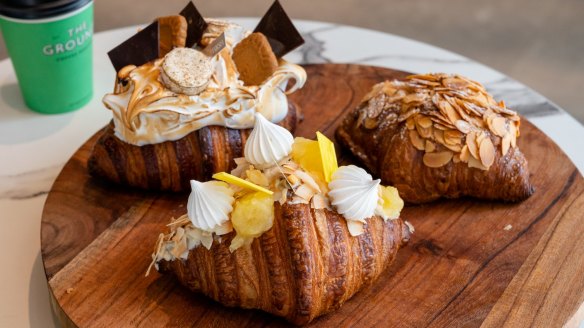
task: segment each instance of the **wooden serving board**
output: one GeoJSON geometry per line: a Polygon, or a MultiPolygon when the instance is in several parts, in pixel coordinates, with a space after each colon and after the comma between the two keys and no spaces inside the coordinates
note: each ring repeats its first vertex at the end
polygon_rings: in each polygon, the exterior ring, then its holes
{"type": "MultiPolygon", "coordinates": [[[[528,121],[523,119],[519,146],[527,157],[536,191],[532,197],[518,205],[470,200],[441,201],[422,206],[406,207],[401,214],[417,228],[410,244],[398,254],[397,261],[376,283],[360,292],[337,311],[316,320],[314,326],[442,327],[447,326],[535,326],[548,327],[575,324],[584,317],[584,275],[584,182],[581,174],[555,144],[528,121]]],[[[142,192],[104,184],[88,176],[85,165],[95,140],[95,135],[79,149],[64,167],[47,198],[42,219],[42,257],[55,313],[66,327],[186,327],[195,326],[233,327],[286,326],[286,321],[260,311],[227,308],[201,295],[191,293],[179,285],[173,276],[154,273],[144,278],[156,238],[171,218],[186,213],[187,194],[165,194],[142,192]]],[[[306,86],[291,97],[302,107],[305,117],[296,135],[313,138],[317,129],[332,137],[345,112],[354,108],[374,83],[387,79],[403,77],[406,73],[388,69],[354,65],[307,65],[308,81],[306,86]]],[[[337,149],[345,161],[353,161],[351,157],[337,149]]]]}

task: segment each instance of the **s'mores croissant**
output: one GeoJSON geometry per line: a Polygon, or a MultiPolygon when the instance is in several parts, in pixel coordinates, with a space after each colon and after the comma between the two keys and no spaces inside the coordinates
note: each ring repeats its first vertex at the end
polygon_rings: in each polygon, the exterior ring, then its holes
{"type": "MultiPolygon", "coordinates": [[[[190,178],[205,181],[214,173],[234,169],[234,159],[242,156],[242,150],[253,125],[255,113],[260,113],[272,122],[294,132],[299,117],[298,106],[288,101],[287,95],[301,88],[307,79],[303,67],[288,62],[275,55],[266,37],[259,31],[252,33],[241,26],[218,20],[204,20],[191,3],[179,15],[163,17],[108,53],[117,71],[114,91],[103,96],[103,104],[112,112],[113,120],[101,133],[93,149],[88,165],[89,173],[95,177],[118,184],[150,190],[177,191],[188,190],[190,178]],[[260,66],[269,59],[270,69],[243,74],[245,68],[260,66]],[[234,56],[235,51],[244,52],[247,56],[234,56]],[[262,42],[249,42],[250,37],[257,40],[260,35],[262,42]],[[151,59],[144,54],[158,53],[151,59]]],[[[272,26],[270,32],[278,34],[278,29],[272,26]]]]}
{"type": "Polygon", "coordinates": [[[518,147],[516,141],[519,136],[520,118],[517,113],[507,108],[504,102],[496,102],[479,83],[457,75],[437,74],[411,75],[403,80],[388,81],[377,84],[358,106],[346,117],[336,132],[337,140],[364,163],[371,172],[380,177],[382,181],[396,186],[404,200],[411,203],[423,203],[442,198],[457,198],[463,196],[513,202],[523,200],[535,191],[529,180],[527,160],[518,147]]]}

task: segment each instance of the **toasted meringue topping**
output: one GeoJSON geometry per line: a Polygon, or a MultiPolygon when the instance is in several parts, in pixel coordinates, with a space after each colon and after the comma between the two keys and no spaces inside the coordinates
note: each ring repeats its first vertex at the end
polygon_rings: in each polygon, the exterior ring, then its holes
{"type": "Polygon", "coordinates": [[[210,60],[213,72],[205,89],[198,94],[194,95],[173,92],[162,83],[161,72],[164,60],[160,59],[132,69],[125,73],[126,79],[118,83],[113,93],[104,95],[103,102],[108,109],[112,110],[116,136],[126,142],[136,145],[152,144],[179,139],[192,132],[206,126],[215,125],[238,129],[253,128],[255,112],[259,112],[270,121],[276,123],[284,119],[288,111],[287,95],[302,87],[306,80],[306,73],[302,67],[280,60],[280,65],[274,74],[258,86],[246,86],[239,80],[237,71],[231,57],[233,47],[248,34],[241,26],[217,21],[209,21],[209,28],[203,36],[203,43],[208,42],[225,31],[227,46],[210,60]],[[294,80],[294,85],[288,86],[290,80],[294,80]]]}
{"type": "Polygon", "coordinates": [[[378,189],[380,180],[373,180],[371,176],[363,169],[353,165],[342,166],[332,174],[332,180],[329,184],[330,190],[328,194],[331,199],[331,203],[337,210],[341,214],[348,220],[362,221],[374,215],[379,200],[378,189]]]}
{"type": "Polygon", "coordinates": [[[223,224],[227,221],[232,210],[232,205],[234,201],[233,192],[224,182],[210,181],[203,183],[195,180],[191,180],[191,185],[192,191],[188,199],[187,208],[188,216],[194,227],[198,228],[204,231],[212,231],[219,226],[223,224]]]}
{"type": "Polygon", "coordinates": [[[275,165],[282,159],[290,154],[294,140],[292,134],[284,128],[268,121],[262,114],[255,113],[255,125],[245,145],[244,154],[246,160],[252,164],[261,168],[275,165]]]}

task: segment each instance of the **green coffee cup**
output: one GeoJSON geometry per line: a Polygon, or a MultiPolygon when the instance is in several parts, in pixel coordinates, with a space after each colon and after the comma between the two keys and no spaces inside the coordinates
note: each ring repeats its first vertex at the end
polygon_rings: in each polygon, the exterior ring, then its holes
{"type": "Polygon", "coordinates": [[[80,108],[91,100],[93,92],[92,37],[93,33],[93,2],[89,0],[0,0],[0,26],[19,84],[25,102],[29,108],[37,112],[48,114],[69,112],[80,108]]]}

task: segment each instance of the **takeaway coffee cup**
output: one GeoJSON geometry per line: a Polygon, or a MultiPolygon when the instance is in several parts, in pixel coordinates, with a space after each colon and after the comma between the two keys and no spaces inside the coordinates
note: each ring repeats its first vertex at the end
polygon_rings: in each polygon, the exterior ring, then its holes
{"type": "Polygon", "coordinates": [[[85,105],[92,97],[93,89],[92,64],[93,0],[0,0],[0,28],[19,83],[24,100],[29,108],[40,113],[52,114],[72,111],[85,105]]]}

